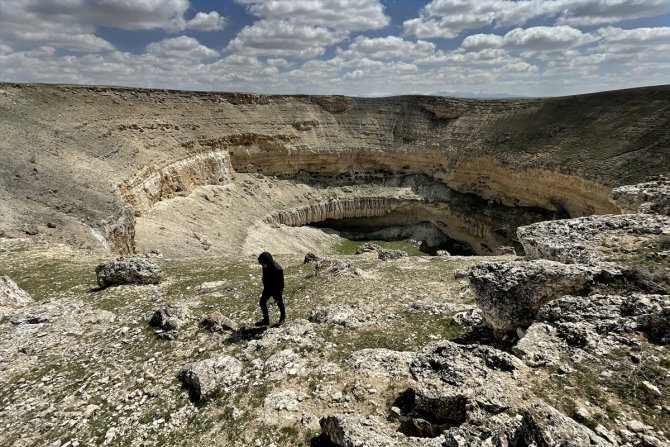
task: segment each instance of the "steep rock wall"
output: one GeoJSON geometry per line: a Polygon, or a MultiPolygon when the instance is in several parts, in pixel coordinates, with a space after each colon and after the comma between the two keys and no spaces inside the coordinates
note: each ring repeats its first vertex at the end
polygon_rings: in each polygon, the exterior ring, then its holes
{"type": "Polygon", "coordinates": [[[195,187],[205,185],[222,185],[231,182],[232,172],[228,152],[221,150],[196,154],[185,158],[158,169],[152,168],[145,168],[132,179],[123,182],[119,187],[119,191],[125,202],[133,206],[137,215],[147,212],[160,200],[172,198],[176,193],[189,194],[195,187]]]}
{"type": "MultiPolygon", "coordinates": [[[[662,86],[561,98],[481,101],[438,97],[351,98],[339,96],[280,96],[230,93],[186,92],[106,87],[0,84],[0,181],[7,210],[0,222],[0,231],[15,236],[26,223],[47,229],[47,223],[55,223],[57,228],[37,235],[76,245],[99,244],[91,232],[98,221],[116,222],[128,202],[134,206],[138,214],[149,213],[158,201],[191,191],[197,185],[226,183],[226,153],[230,154],[230,164],[237,172],[256,172],[304,181],[364,183],[371,178],[388,179],[398,175],[423,174],[460,192],[474,194],[494,204],[535,207],[573,216],[619,211],[606,198],[612,187],[642,182],[649,175],[669,173],[670,86],[662,86]]],[[[133,247],[132,241],[121,242],[119,238],[132,236],[132,230],[115,231],[110,246],[133,247]]]]}

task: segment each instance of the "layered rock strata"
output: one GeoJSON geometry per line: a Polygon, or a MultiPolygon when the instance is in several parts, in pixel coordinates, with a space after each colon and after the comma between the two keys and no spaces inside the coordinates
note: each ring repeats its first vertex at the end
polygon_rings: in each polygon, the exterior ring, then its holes
{"type": "MultiPolygon", "coordinates": [[[[407,175],[423,175],[453,190],[508,207],[536,207],[558,215],[581,216],[596,213],[616,213],[620,209],[607,199],[612,187],[644,180],[645,176],[667,172],[670,166],[667,158],[670,88],[664,86],[562,98],[496,101],[483,101],[417,96],[372,99],[331,96],[274,96],[227,93],[177,92],[120,88],[0,84],[0,130],[5,137],[0,142],[0,165],[5,182],[2,194],[8,205],[0,230],[7,236],[25,236],[24,225],[32,224],[31,236],[81,246],[98,246],[124,253],[136,248],[131,219],[121,219],[126,204],[133,205],[133,212],[145,217],[159,201],[190,193],[197,186],[227,184],[235,173],[257,173],[310,182],[355,184],[407,175]]],[[[197,208],[188,216],[197,220],[197,208]]],[[[269,214],[283,210],[279,207],[268,210],[269,214]]]]}

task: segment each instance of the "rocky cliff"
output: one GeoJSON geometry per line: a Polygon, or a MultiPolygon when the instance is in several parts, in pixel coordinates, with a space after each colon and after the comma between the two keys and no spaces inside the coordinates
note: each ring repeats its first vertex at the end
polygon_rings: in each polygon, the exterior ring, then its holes
{"type": "MultiPolygon", "coordinates": [[[[479,201],[478,209],[496,220],[511,213],[516,215],[514,225],[503,225],[504,238],[468,241],[482,255],[514,240],[515,227],[553,216],[574,217],[620,211],[608,198],[613,187],[638,182],[651,175],[669,172],[670,86],[662,86],[561,98],[484,101],[418,96],[369,99],[334,96],[283,96],[48,85],[0,84],[0,159],[2,207],[0,230],[6,237],[32,233],[34,237],[65,242],[76,246],[105,247],[122,253],[152,246],[178,252],[176,245],[187,245],[183,238],[168,248],[151,230],[153,214],[170,207],[184,219],[163,224],[169,234],[190,225],[211,243],[212,249],[188,254],[222,253],[216,246],[232,246],[232,253],[243,247],[246,233],[227,241],[220,230],[242,220],[247,228],[276,218],[288,225],[285,205],[308,211],[331,194],[330,189],[374,183],[384,186],[400,177],[417,177],[463,202],[479,201]],[[217,195],[241,173],[298,181],[312,188],[312,197],[289,196],[277,189],[268,193],[263,212],[250,218],[245,208],[233,212],[203,211],[218,222],[218,229],[199,223],[203,205],[188,199],[156,210],[156,204],[190,194],[196,187],[209,186],[217,195]]],[[[443,201],[421,217],[461,238],[461,233],[486,234],[501,230],[494,224],[476,230],[468,219],[452,217],[464,211],[434,212],[438,207],[450,208],[450,201],[443,201]]],[[[424,187],[420,200],[431,202],[430,187],[424,187]]],[[[296,220],[299,224],[310,223],[317,215],[296,220]]],[[[246,187],[251,194],[261,186],[246,187]]]]}

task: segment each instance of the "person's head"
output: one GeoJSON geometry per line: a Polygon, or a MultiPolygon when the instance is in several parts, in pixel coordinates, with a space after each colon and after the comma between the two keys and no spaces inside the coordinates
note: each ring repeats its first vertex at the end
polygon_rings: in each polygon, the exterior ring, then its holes
{"type": "Polygon", "coordinates": [[[273,260],[272,256],[269,252],[265,251],[266,252],[262,252],[259,256],[258,259],[259,265],[260,263],[263,268],[266,268],[271,264],[273,260]]]}

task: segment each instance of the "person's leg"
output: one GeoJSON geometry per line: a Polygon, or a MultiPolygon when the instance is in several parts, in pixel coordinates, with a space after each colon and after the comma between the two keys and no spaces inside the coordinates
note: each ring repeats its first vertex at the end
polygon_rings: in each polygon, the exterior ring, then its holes
{"type": "Polygon", "coordinates": [[[267,305],[267,301],[269,300],[270,296],[271,295],[267,295],[263,294],[260,299],[259,301],[259,305],[261,309],[263,315],[263,319],[256,323],[257,326],[269,325],[269,315],[267,305]]]}
{"type": "Polygon", "coordinates": [[[281,292],[274,296],[275,300],[280,312],[280,319],[278,323],[276,324],[280,325],[285,321],[286,317],[285,308],[281,292]]]}

